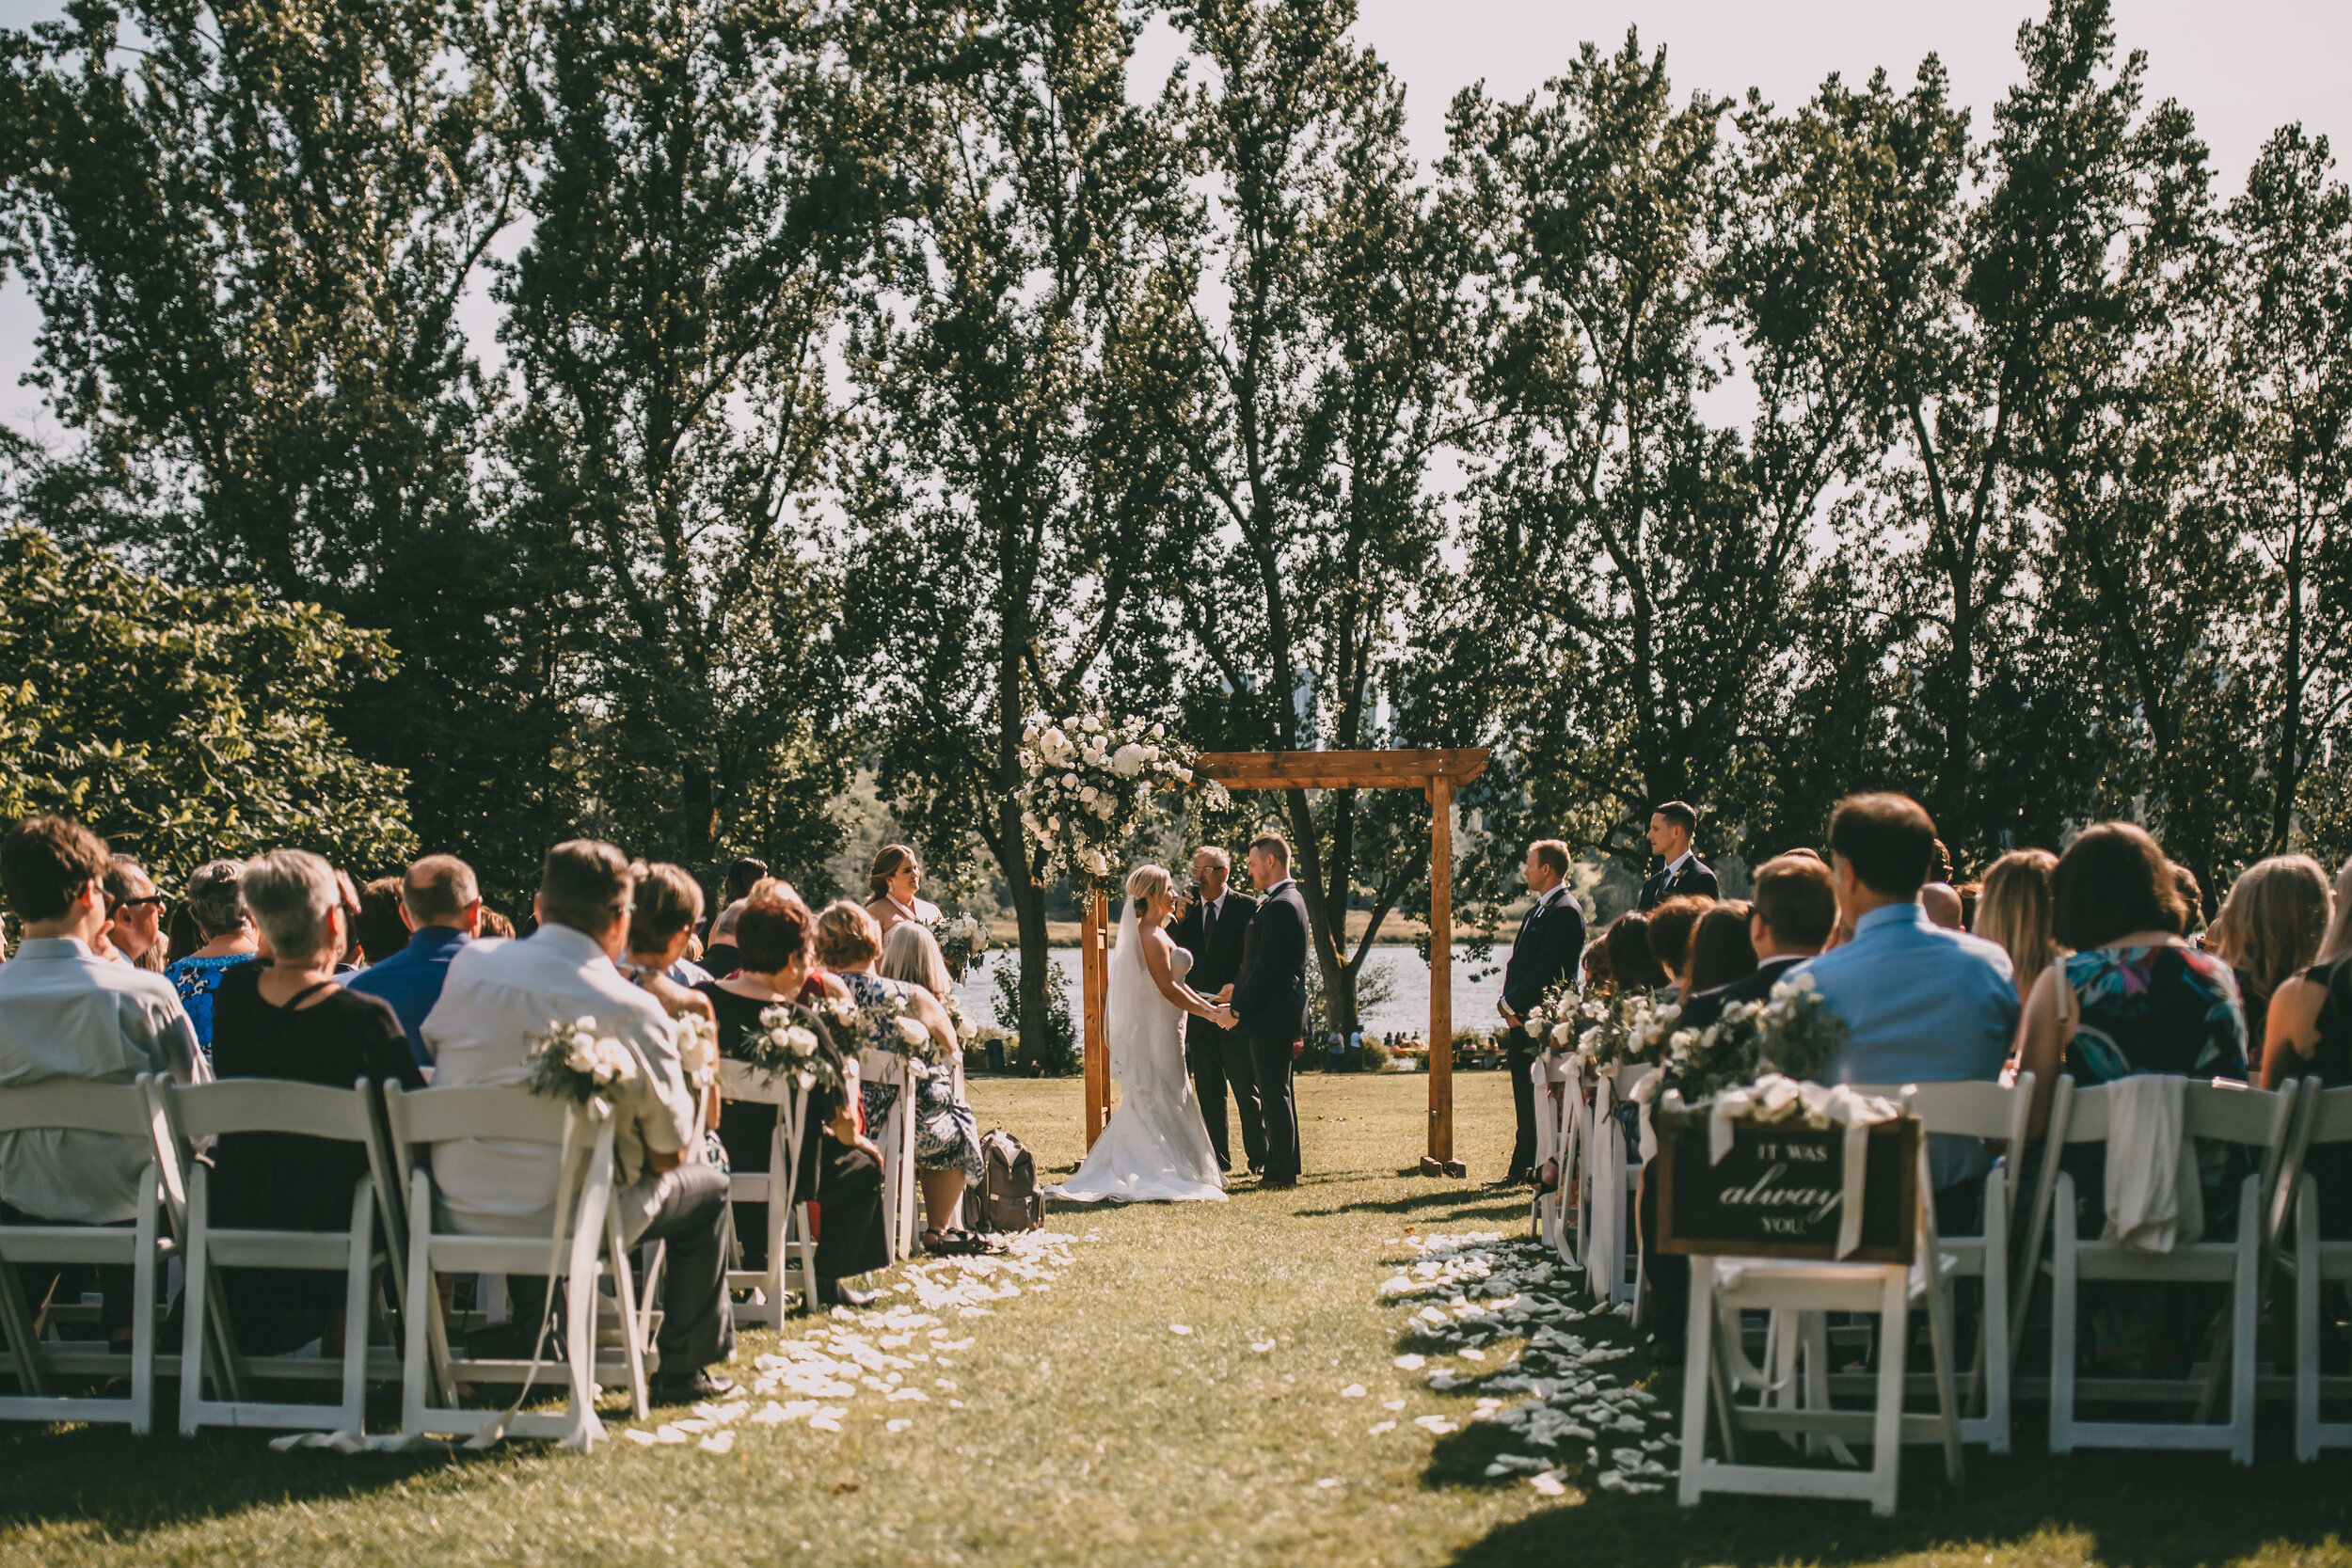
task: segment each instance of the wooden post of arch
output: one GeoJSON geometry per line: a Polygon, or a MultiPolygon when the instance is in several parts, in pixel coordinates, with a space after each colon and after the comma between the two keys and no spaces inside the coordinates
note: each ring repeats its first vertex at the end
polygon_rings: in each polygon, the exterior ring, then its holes
{"type": "MultiPolygon", "coordinates": [[[[1353,752],[1205,753],[1199,759],[1200,770],[1228,788],[1412,788],[1422,792],[1431,804],[1430,1001],[1427,1146],[1420,1164],[1424,1175],[1464,1176],[1466,1168],[1454,1156],[1453,1134],[1451,985],[1451,811],[1456,790],[1483,773],[1489,752],[1481,749],[1353,752]]],[[[1089,1143],[1102,1124],[1094,1118],[1093,1063],[1102,1056],[1104,1116],[1107,1117],[1107,1053],[1089,990],[1089,1143]]],[[[1343,913],[1340,945],[1346,944],[1343,913]]],[[[1093,928],[1099,933],[1104,918],[1098,915],[1093,928]]]]}
{"type": "Polygon", "coordinates": [[[1107,895],[1098,891],[1084,902],[1081,925],[1081,949],[1085,1099],[1085,1139],[1089,1151],[1106,1125],[1111,1112],[1111,1080],[1106,1030],[1107,961],[1107,895]]]}

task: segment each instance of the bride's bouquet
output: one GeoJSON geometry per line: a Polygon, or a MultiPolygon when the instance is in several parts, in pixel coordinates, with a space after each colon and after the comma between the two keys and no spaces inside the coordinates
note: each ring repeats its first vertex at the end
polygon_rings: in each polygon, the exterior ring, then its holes
{"type": "Polygon", "coordinates": [[[1196,754],[1168,736],[1162,725],[1098,712],[1063,718],[1032,717],[1025,726],[1020,760],[1025,781],[1021,794],[1024,825],[1084,896],[1112,891],[1122,873],[1125,850],[1156,791],[1181,789],[1193,782],[1196,754]]]}
{"type": "Polygon", "coordinates": [[[987,927],[969,912],[934,921],[929,927],[939,946],[951,977],[961,982],[977,958],[989,949],[990,942],[987,927]]]}

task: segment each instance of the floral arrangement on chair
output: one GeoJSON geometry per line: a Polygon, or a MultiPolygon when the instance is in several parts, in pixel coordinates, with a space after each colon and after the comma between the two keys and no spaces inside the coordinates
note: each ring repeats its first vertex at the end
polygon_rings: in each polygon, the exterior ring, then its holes
{"type": "Polygon", "coordinates": [[[1667,1086],[1677,1089],[1686,1104],[1695,1105],[1724,1090],[1747,1085],[1771,1073],[1802,1082],[1818,1082],[1848,1033],[1844,1022],[1825,1007],[1811,974],[1802,973],[1775,983],[1767,1001],[1729,1003],[1716,1022],[1703,1030],[1678,1030],[1668,1036],[1663,1072],[1645,1085],[1645,1099],[1654,1098],[1667,1086]]]}
{"type": "Polygon", "coordinates": [[[929,927],[937,942],[951,977],[961,982],[981,955],[989,950],[991,943],[986,925],[969,912],[935,921],[929,927]]]}
{"type": "Polygon", "coordinates": [[[945,1054],[921,1021],[897,997],[887,997],[868,1006],[846,998],[827,998],[817,1008],[839,1039],[862,1040],[867,1018],[880,1017],[887,1026],[876,1031],[882,1041],[881,1048],[908,1058],[914,1075],[923,1077],[929,1069],[944,1062],[945,1054]]]}
{"type": "MultiPolygon", "coordinates": [[[[1162,725],[1129,717],[1118,720],[1097,711],[1056,720],[1037,715],[1025,725],[1020,761],[1025,780],[1022,793],[1023,825],[1070,878],[1082,896],[1113,892],[1124,869],[1121,863],[1153,792],[1183,788],[1193,782],[1196,754],[1168,737],[1162,725]]],[[[1213,783],[1211,807],[1224,792],[1213,783]]]]}
{"type": "Polygon", "coordinates": [[[568,1023],[555,1022],[526,1037],[527,1063],[531,1070],[528,1085],[532,1093],[585,1105],[595,1101],[610,1105],[620,1087],[638,1077],[634,1055],[613,1037],[598,1035],[595,1018],[582,1016],[568,1023]]]}
{"type": "Polygon", "coordinates": [[[689,1084],[697,1090],[707,1089],[716,1080],[719,1051],[716,1024],[699,1013],[688,1013],[677,1019],[676,1044],[684,1074],[689,1084]]]}
{"type": "Polygon", "coordinates": [[[821,1053],[816,1031],[797,1022],[790,1008],[774,1005],[760,1011],[757,1028],[746,1032],[739,1043],[737,1056],[751,1071],[771,1084],[789,1075],[803,1093],[818,1087],[839,1088],[840,1075],[833,1064],[821,1053]]]}

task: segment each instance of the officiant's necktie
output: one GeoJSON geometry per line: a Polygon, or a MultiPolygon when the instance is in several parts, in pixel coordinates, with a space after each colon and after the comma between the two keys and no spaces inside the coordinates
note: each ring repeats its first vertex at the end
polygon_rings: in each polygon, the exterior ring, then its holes
{"type": "Polygon", "coordinates": [[[1216,900],[1207,900],[1203,904],[1202,943],[1205,951],[1213,933],[1217,913],[1216,900]]]}

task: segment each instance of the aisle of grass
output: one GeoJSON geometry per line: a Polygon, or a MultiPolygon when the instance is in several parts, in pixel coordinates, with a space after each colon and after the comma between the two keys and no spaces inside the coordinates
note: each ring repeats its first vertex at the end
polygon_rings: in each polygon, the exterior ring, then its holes
{"type": "MultiPolygon", "coordinates": [[[[744,1429],[732,1454],[616,1444],[584,1459],[523,1446],[474,1462],[271,1454],[259,1434],[144,1441],[87,1430],[0,1431],[0,1562],[630,1562],[675,1559],[721,1563],[824,1559],[851,1563],[1539,1563],[1661,1564],[1911,1561],[1954,1565],[2343,1561],[2352,1462],[2298,1469],[2280,1460],[2285,1433],[2265,1431],[2265,1468],[2249,1475],[2211,1455],[2099,1455],[2052,1462],[2028,1435],[2014,1461],[1972,1460],[1971,1484],[1955,1496],[1925,1457],[1907,1467],[1902,1517],[1876,1524],[1857,1505],[1717,1503],[1685,1516],[1665,1497],[1541,1498],[1526,1484],[1483,1478],[1500,1434],[1481,1426],[1437,1440],[1408,1423],[1418,1414],[1467,1416],[1475,1387],[1438,1396],[1391,1366],[1405,1309],[1378,1305],[1375,1288],[1407,1230],[1513,1229],[1522,1197],[1406,1174],[1422,1139],[1422,1080],[1392,1077],[1302,1081],[1309,1180],[1294,1193],[1240,1196],[1227,1206],[1058,1212],[1049,1223],[1090,1239],[1059,1281],[955,1327],[975,1339],[952,1372],[966,1408],[855,1400],[841,1434],[744,1429]],[[1369,1434],[1393,1398],[1407,1401],[1398,1431],[1369,1434]],[[887,1433],[884,1417],[913,1416],[912,1431],[887,1433]]],[[[983,1079],[973,1086],[982,1124],[1011,1127],[1057,1167],[1077,1157],[1077,1085],[983,1079]]],[[[1460,1148],[1475,1174],[1494,1171],[1508,1139],[1508,1085],[1483,1073],[1461,1079],[1460,1148]]],[[[747,1335],[745,1359],[770,1342],[747,1335]]]]}

